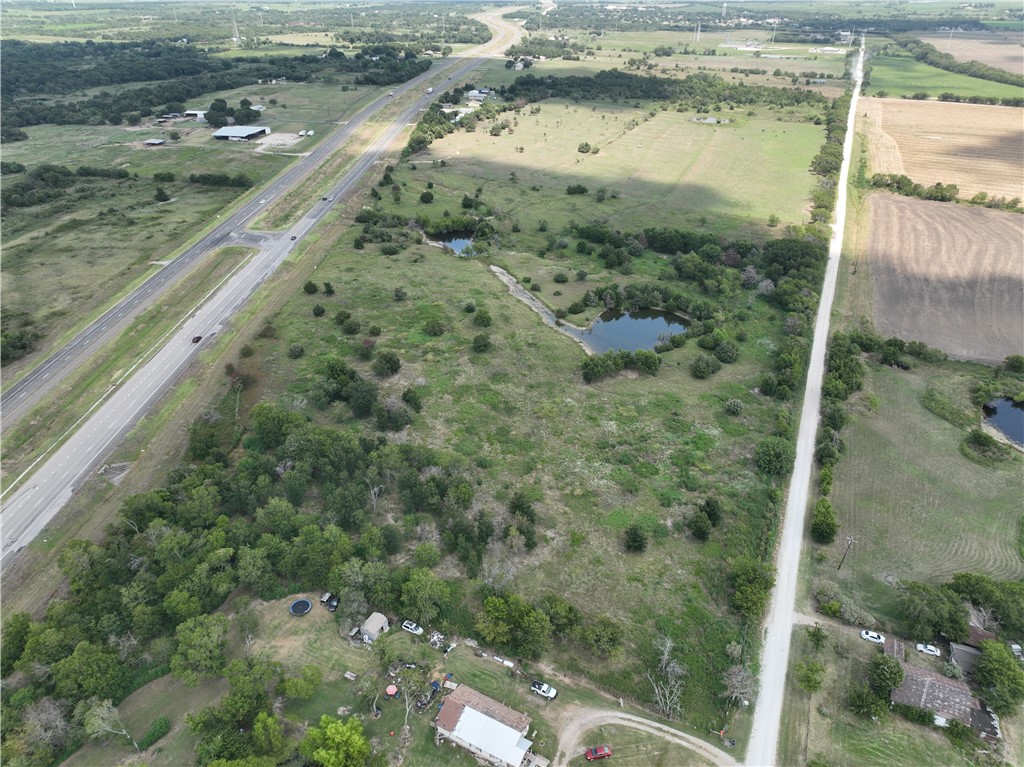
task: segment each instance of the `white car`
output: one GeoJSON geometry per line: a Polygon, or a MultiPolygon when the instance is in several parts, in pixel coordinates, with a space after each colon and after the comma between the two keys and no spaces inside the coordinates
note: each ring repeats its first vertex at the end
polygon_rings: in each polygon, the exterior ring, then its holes
{"type": "Polygon", "coordinates": [[[406,631],[413,634],[418,636],[423,634],[424,629],[417,624],[409,620],[407,620],[402,623],[401,628],[406,631]]]}
{"type": "Polygon", "coordinates": [[[531,691],[549,700],[554,699],[557,695],[557,690],[549,685],[540,681],[533,681],[531,685],[531,691]]]}
{"type": "Polygon", "coordinates": [[[885,637],[879,633],[868,630],[864,630],[860,633],[861,638],[870,642],[881,645],[885,643],[885,637]]]}
{"type": "Polygon", "coordinates": [[[937,657],[941,657],[941,652],[935,645],[918,643],[916,646],[916,650],[927,655],[937,657]]]}

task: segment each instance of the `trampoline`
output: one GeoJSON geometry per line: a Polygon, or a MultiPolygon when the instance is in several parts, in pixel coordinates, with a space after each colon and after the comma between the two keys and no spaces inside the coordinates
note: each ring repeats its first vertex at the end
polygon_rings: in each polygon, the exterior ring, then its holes
{"type": "Polygon", "coordinates": [[[312,609],[312,602],[307,599],[298,599],[291,604],[289,611],[293,616],[298,616],[300,617],[305,615],[312,609]]]}

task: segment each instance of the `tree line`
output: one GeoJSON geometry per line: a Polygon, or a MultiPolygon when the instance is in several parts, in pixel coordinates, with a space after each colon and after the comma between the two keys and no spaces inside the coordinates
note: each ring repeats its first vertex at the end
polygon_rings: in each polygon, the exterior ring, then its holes
{"type": "Polygon", "coordinates": [[[945,71],[985,80],[1002,83],[1024,88],[1024,75],[1014,73],[973,60],[965,62],[957,60],[950,54],[938,51],[933,45],[911,36],[899,35],[893,38],[893,43],[882,47],[882,54],[892,53],[894,49],[905,51],[918,61],[945,71]]]}

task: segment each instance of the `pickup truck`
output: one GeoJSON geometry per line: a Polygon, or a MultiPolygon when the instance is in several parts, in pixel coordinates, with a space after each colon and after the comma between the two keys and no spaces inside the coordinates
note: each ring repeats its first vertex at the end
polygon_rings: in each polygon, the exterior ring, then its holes
{"type": "Polygon", "coordinates": [[[554,699],[557,695],[557,690],[549,685],[539,681],[533,681],[531,685],[531,691],[547,699],[554,699]]]}

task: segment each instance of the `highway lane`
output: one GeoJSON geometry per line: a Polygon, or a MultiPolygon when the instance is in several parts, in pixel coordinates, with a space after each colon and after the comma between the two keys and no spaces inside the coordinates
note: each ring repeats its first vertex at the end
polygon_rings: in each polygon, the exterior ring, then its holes
{"type": "MultiPolygon", "coordinates": [[[[7,429],[43,398],[61,380],[112,339],[171,287],[183,278],[207,255],[230,242],[231,234],[243,228],[254,219],[274,200],[294,188],[349,140],[373,117],[394,99],[385,95],[375,100],[345,125],[336,130],[306,157],[286,170],[255,196],[194,244],[155,273],[17,382],[0,393],[0,430],[7,429]]],[[[492,40],[472,52],[472,58],[443,65],[440,72],[450,71],[449,80],[462,77],[491,55],[499,52],[512,43],[520,33],[518,28],[500,19],[500,14],[492,12],[479,17],[495,31],[492,40]]],[[[439,69],[432,67],[427,72],[395,88],[395,98],[438,79],[439,69]]],[[[431,99],[422,95],[416,103],[418,109],[431,99]]],[[[406,110],[399,119],[407,121],[416,113],[406,110]]],[[[332,203],[322,201],[315,210],[329,208],[332,203]]]]}
{"type": "MultiPolygon", "coordinates": [[[[215,290],[206,302],[180,321],[154,355],[121,380],[88,414],[74,433],[41,462],[4,504],[2,518],[0,568],[6,567],[22,549],[53,519],[116,445],[173,385],[206,344],[229,323],[232,316],[273,272],[301,241],[330,211],[335,203],[349,194],[364,173],[374,165],[433,97],[422,92],[387,129],[383,130],[337,184],[309,212],[288,231],[276,235],[260,234],[266,238],[259,252],[215,290]],[[202,335],[202,341],[193,345],[191,338],[202,335]]],[[[456,65],[451,77],[460,77],[480,64],[480,57],[456,65]]],[[[508,30],[500,42],[492,42],[486,48],[508,46],[508,30]]],[[[269,200],[269,192],[259,199],[269,200]]]]}

